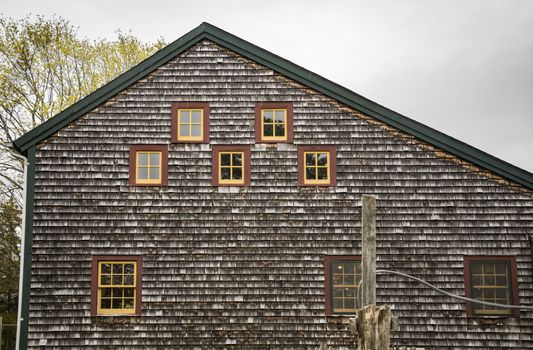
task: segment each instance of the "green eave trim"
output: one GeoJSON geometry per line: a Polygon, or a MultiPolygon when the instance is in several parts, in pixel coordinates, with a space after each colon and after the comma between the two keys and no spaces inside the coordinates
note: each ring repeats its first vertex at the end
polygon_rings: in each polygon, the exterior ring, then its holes
{"type": "Polygon", "coordinates": [[[15,148],[24,155],[28,148],[47,138],[57,131],[93,109],[200,41],[204,39],[208,39],[249,59],[257,62],[277,72],[316,90],[342,103],[352,107],[378,120],[418,138],[439,148],[533,190],[533,174],[478,149],[380,105],[358,94],[274,54],[207,23],[202,24],[120,76],[44,123],[22,136],[14,142],[15,148]]]}

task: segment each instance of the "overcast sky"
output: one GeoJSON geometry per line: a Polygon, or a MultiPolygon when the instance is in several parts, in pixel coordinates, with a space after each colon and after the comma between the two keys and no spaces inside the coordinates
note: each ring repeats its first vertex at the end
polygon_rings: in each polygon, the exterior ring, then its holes
{"type": "Polygon", "coordinates": [[[130,31],[144,41],[152,41],[160,37],[170,42],[206,21],[340,84],[374,101],[527,170],[533,173],[533,0],[438,0],[343,1],[281,0],[258,1],[248,0],[185,1],[49,0],[1,0],[0,13],[17,19],[29,13],[63,17],[79,28],[81,34],[90,38],[113,38],[115,30],[130,31]]]}

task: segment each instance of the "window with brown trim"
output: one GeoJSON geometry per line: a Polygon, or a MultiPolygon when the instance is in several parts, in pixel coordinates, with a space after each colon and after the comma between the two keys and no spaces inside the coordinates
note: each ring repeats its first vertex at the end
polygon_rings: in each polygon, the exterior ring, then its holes
{"type": "Polygon", "coordinates": [[[142,289],[142,256],[93,256],[92,263],[91,294],[91,315],[107,315],[111,316],[124,315],[140,315],[141,311],[142,289]]]}
{"type": "Polygon", "coordinates": [[[292,103],[288,102],[263,102],[256,104],[255,117],[255,136],[256,143],[291,143],[293,140],[293,112],[292,103]]]}
{"type": "Polygon", "coordinates": [[[298,182],[300,186],[336,186],[336,150],[335,146],[298,146],[298,182]]]}
{"type": "Polygon", "coordinates": [[[250,147],[246,145],[233,145],[223,146],[213,146],[212,155],[212,181],[214,186],[250,186],[251,166],[250,161],[251,163],[250,147]]]}
{"type": "MultiPolygon", "coordinates": [[[[516,262],[515,257],[499,256],[464,256],[465,280],[465,293],[468,298],[500,304],[515,305],[519,305],[516,262]]],[[[493,306],[467,302],[467,316],[512,316],[519,317],[519,310],[503,308],[493,306]]]]}
{"type": "Polygon", "coordinates": [[[173,143],[209,143],[209,104],[202,102],[174,102],[171,107],[171,139],[173,143]]]}
{"type": "Polygon", "coordinates": [[[133,186],[166,186],[168,182],[168,145],[130,145],[129,168],[129,183],[133,186]]]}
{"type": "Polygon", "coordinates": [[[345,314],[353,314],[358,310],[356,301],[358,285],[361,279],[361,256],[324,256],[325,281],[326,315],[345,314]]]}

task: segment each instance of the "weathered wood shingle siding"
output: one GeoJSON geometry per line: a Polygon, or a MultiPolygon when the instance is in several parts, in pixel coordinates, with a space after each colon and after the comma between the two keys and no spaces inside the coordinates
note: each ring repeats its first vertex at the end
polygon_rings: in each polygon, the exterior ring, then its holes
{"type": "MultiPolygon", "coordinates": [[[[211,43],[203,41],[37,147],[35,210],[29,329],[29,348],[39,348],[39,339],[47,339],[47,348],[85,349],[90,348],[167,349],[171,348],[292,349],[316,349],[323,340],[337,349],[354,349],[346,329],[325,321],[323,255],[360,254],[360,198],[363,193],[378,195],[378,269],[393,269],[415,275],[453,293],[464,294],[463,255],[516,255],[521,303],[533,305],[533,278],[530,246],[526,234],[533,234],[533,193],[457,160],[407,135],[398,132],[211,43]],[[219,188],[211,186],[211,145],[207,144],[170,144],[170,105],[176,101],[207,101],[211,109],[211,144],[244,144],[251,144],[252,180],[249,188],[219,188]],[[90,316],[90,268],[92,255],[143,255],[143,300],[141,317],[100,318],[90,316]],[[168,188],[141,188],[128,186],[128,152],[130,144],[169,144],[168,188]],[[297,145],[331,144],[337,147],[337,187],[323,189],[297,188],[297,145]],[[265,101],[292,101],[294,106],[294,144],[254,145],[254,103],[265,101]]],[[[378,302],[391,304],[401,323],[401,332],[395,333],[394,344],[439,349],[471,349],[533,348],[533,312],[522,312],[520,319],[508,318],[485,321],[467,320],[464,303],[439,295],[415,283],[389,276],[378,276],[378,302]]]]}

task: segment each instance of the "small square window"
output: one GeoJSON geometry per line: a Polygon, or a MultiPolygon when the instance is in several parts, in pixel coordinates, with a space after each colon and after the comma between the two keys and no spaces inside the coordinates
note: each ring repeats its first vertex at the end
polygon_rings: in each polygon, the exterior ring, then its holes
{"type": "MultiPolygon", "coordinates": [[[[467,297],[477,300],[500,304],[518,305],[518,291],[516,281],[516,262],[514,257],[505,257],[499,256],[485,257],[465,256],[465,293],[467,297]]],[[[480,304],[472,302],[467,302],[467,315],[472,316],[519,316],[518,310],[480,304]]]]}
{"type": "Polygon", "coordinates": [[[355,314],[358,309],[357,300],[359,282],[361,281],[361,256],[324,256],[326,302],[326,315],[343,314],[355,314]]]}
{"type": "Polygon", "coordinates": [[[168,173],[168,150],[166,145],[135,145],[130,147],[130,185],[137,186],[165,186],[167,183],[168,173]]]}
{"type": "Polygon", "coordinates": [[[141,306],[141,268],[142,258],[139,256],[93,256],[92,289],[91,293],[92,299],[91,313],[94,315],[125,315],[140,314],[141,306]]]}
{"type": "Polygon", "coordinates": [[[173,143],[209,143],[209,107],[208,103],[196,102],[176,102],[172,104],[171,113],[171,138],[173,143]]]}
{"type": "Polygon", "coordinates": [[[217,186],[248,186],[250,183],[250,151],[249,146],[213,146],[213,184],[217,186]]]}
{"type": "Polygon", "coordinates": [[[298,149],[298,177],[300,186],[334,186],[336,183],[336,151],[334,146],[300,146],[298,149]]]}
{"type": "Polygon", "coordinates": [[[269,103],[265,102],[256,104],[256,121],[255,125],[256,129],[256,143],[292,142],[293,138],[293,116],[292,103],[282,102],[275,102],[269,103]]]}

